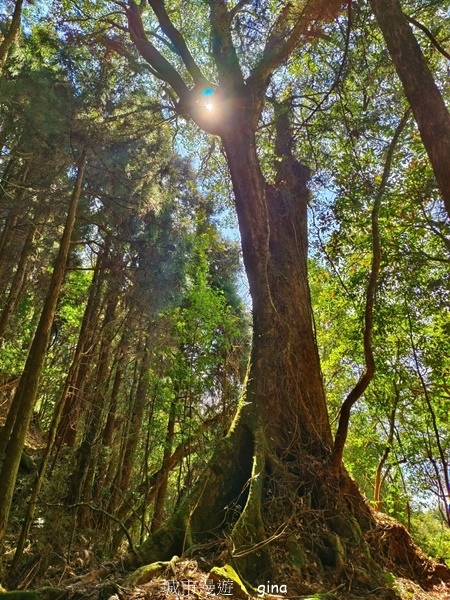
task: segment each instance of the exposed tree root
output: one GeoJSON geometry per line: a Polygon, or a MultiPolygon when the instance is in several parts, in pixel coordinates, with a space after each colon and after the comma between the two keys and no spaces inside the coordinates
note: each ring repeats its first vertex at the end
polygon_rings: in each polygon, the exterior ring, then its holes
{"type": "Polygon", "coordinates": [[[304,452],[304,460],[280,461],[271,450],[263,429],[250,420],[244,408],[226,439],[220,443],[204,476],[177,512],[137,550],[137,555],[128,555],[128,567],[170,559],[174,556],[204,554],[206,543],[216,564],[230,563],[245,583],[254,587],[267,582],[278,583],[289,582],[289,594],[317,593],[336,588],[365,594],[377,588],[380,598],[396,598],[396,593],[390,589],[384,570],[417,581],[423,586],[430,586],[442,581],[450,581],[450,571],[443,565],[438,565],[427,559],[413,543],[409,535],[401,525],[389,519],[380,520],[364,501],[355,483],[343,469],[339,482],[331,477],[329,463],[304,452]]]}

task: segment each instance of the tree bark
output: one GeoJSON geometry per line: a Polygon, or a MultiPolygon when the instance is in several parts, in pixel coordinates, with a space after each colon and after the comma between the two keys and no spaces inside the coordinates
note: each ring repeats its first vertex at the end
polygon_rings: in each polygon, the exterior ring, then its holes
{"type": "Polygon", "coordinates": [[[407,20],[402,11],[398,0],[371,0],[371,5],[379,26],[382,32],[391,57],[404,89],[405,94],[415,117],[422,140],[430,160],[448,215],[450,216],[450,115],[424,56],[407,20]]]}
{"type": "Polygon", "coordinates": [[[20,460],[35,402],[38,384],[44,361],[51,328],[55,313],[60,291],[64,278],[71,238],[74,226],[78,201],[81,195],[83,178],[88,149],[84,148],[79,163],[76,180],[72,194],[65,226],[55,263],[49,289],[44,304],[38,326],[33,339],[20,382],[7,418],[0,442],[0,460],[2,464],[0,474],[1,485],[0,490],[0,543],[5,534],[15,484],[20,460]]]}

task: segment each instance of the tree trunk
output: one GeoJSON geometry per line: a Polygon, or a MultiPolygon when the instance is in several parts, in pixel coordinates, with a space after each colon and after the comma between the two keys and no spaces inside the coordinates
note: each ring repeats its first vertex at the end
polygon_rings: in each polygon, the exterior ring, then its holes
{"type": "Polygon", "coordinates": [[[157,491],[154,503],[154,511],[151,526],[152,533],[162,525],[164,516],[164,503],[167,490],[169,474],[170,470],[169,465],[172,453],[173,442],[175,433],[176,409],[178,399],[176,395],[172,400],[170,408],[167,429],[161,472],[162,472],[161,481],[157,491]]]}
{"type": "MultiPolygon", "coordinates": [[[[114,335],[114,330],[112,326],[115,321],[115,316],[119,291],[119,287],[112,283],[112,289],[110,289],[101,329],[101,342],[99,351],[98,362],[94,378],[95,383],[89,390],[88,403],[90,407],[87,420],[87,429],[77,453],[77,464],[73,472],[68,497],[68,503],[76,503],[81,502],[88,503],[92,500],[93,485],[101,440],[101,433],[104,423],[104,416],[107,410],[106,396],[110,363],[111,346],[114,335]]],[[[87,525],[91,509],[84,505],[79,512],[79,519],[82,526],[87,525]]]]}
{"type": "Polygon", "coordinates": [[[78,201],[81,194],[84,170],[86,164],[87,148],[82,153],[65,225],[49,288],[39,322],[26,362],[22,376],[6,421],[0,442],[0,460],[2,464],[0,474],[1,485],[0,490],[0,543],[5,533],[21,456],[28,428],[35,402],[38,384],[44,361],[51,328],[55,313],[60,291],[64,278],[67,260],[69,254],[71,238],[74,226],[78,201]]]}
{"type": "Polygon", "coordinates": [[[181,553],[194,544],[203,543],[224,529],[231,540],[230,558],[247,580],[254,582],[275,575],[267,547],[270,536],[276,539],[282,533],[291,540],[285,559],[289,565],[296,561],[301,577],[309,577],[306,556],[313,555],[312,563],[342,571],[345,560],[344,540],[355,552],[361,553],[363,541],[360,525],[368,526],[371,516],[355,486],[343,470],[340,474],[341,490],[332,476],[329,462],[332,440],[314,332],[307,273],[307,191],[308,170],[292,157],[290,143],[291,137],[286,114],[278,119],[277,176],[274,186],[266,182],[259,167],[253,131],[242,121],[223,140],[232,179],[242,241],[244,260],[253,301],[253,344],[244,400],[228,435],[218,446],[206,472],[174,515],[136,550],[142,562],[150,562],[181,553]],[[299,513],[303,514],[304,538],[299,539],[294,525],[290,530],[285,524],[300,518],[299,513]],[[319,529],[314,529],[310,511],[320,510],[324,516],[319,529]],[[359,524],[351,514],[353,503],[359,524]]]}
{"type": "Polygon", "coordinates": [[[3,338],[10,317],[14,312],[19,300],[21,291],[25,280],[28,263],[29,258],[33,249],[34,237],[37,229],[35,225],[30,225],[29,230],[22,249],[18,265],[12,281],[8,296],[0,317],[0,339],[3,338]]]}
{"type": "MultiPolygon", "coordinates": [[[[8,246],[10,242],[21,211],[23,202],[28,190],[26,184],[29,168],[29,164],[26,164],[23,170],[20,180],[19,188],[14,198],[14,204],[5,220],[4,226],[0,238],[0,273],[3,274],[8,266],[8,261],[5,260],[8,250],[8,246]]],[[[5,177],[12,164],[11,160],[5,170],[5,177]]],[[[2,290],[6,289],[6,285],[2,286],[2,290]]],[[[8,180],[6,179],[5,187],[6,187],[8,180]]]]}
{"type": "Polygon", "coordinates": [[[2,68],[6,61],[8,54],[10,48],[15,41],[18,35],[20,27],[21,16],[22,10],[23,0],[16,0],[15,4],[15,8],[13,14],[11,23],[7,32],[6,33],[4,38],[0,45],[0,69],[2,68]]]}
{"type": "Polygon", "coordinates": [[[137,450],[144,412],[148,396],[149,370],[153,356],[150,350],[148,338],[144,343],[143,355],[140,369],[139,378],[136,394],[130,417],[130,426],[123,461],[121,473],[117,484],[119,489],[125,493],[130,480],[137,450]]]}
{"type": "Polygon", "coordinates": [[[371,5],[379,26],[382,32],[391,57],[416,120],[422,140],[428,155],[449,216],[450,216],[450,115],[424,56],[398,1],[399,0],[371,0],[371,5]]]}
{"type": "Polygon", "coordinates": [[[104,279],[103,271],[105,259],[109,252],[109,243],[107,239],[104,249],[97,259],[93,276],[89,291],[88,300],[84,312],[80,333],[78,337],[74,360],[74,366],[69,373],[64,390],[65,396],[62,409],[61,418],[57,428],[56,439],[57,452],[54,461],[54,465],[63,442],[72,448],[75,444],[76,436],[81,409],[80,404],[84,385],[87,379],[90,352],[92,351],[93,339],[96,329],[104,279]]]}
{"type": "Polygon", "coordinates": [[[108,414],[102,436],[102,445],[103,453],[100,458],[100,463],[97,475],[95,481],[95,487],[93,496],[93,500],[97,502],[101,500],[102,493],[105,488],[105,484],[107,475],[111,462],[115,460],[113,449],[113,445],[118,404],[119,404],[119,393],[122,384],[125,355],[124,344],[124,338],[119,345],[119,356],[117,360],[109,404],[108,414]]]}

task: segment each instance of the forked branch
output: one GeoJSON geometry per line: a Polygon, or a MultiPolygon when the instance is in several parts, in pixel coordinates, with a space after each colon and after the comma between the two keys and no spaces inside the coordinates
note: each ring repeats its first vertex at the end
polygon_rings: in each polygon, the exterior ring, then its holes
{"type": "Polygon", "coordinates": [[[126,13],[128,20],[128,27],[131,38],[141,55],[157,73],[159,77],[165,81],[170,85],[181,100],[187,100],[189,93],[189,89],[181,76],[175,68],[158,50],[149,40],[145,32],[140,9],[134,0],[130,0],[126,9],[126,13]]]}
{"type": "Polygon", "coordinates": [[[262,58],[253,70],[247,81],[252,86],[256,88],[266,85],[271,74],[286,61],[295,49],[300,46],[305,39],[319,35],[320,26],[333,20],[340,13],[343,2],[339,0],[308,0],[301,6],[294,2],[287,2],[278,16],[267,39],[262,58]]]}
{"type": "Polygon", "coordinates": [[[206,81],[201,71],[188,48],[183,36],[180,32],[173,24],[165,8],[164,0],[148,0],[158,20],[162,30],[169,39],[181,57],[188,71],[196,85],[201,85],[206,81]]]}

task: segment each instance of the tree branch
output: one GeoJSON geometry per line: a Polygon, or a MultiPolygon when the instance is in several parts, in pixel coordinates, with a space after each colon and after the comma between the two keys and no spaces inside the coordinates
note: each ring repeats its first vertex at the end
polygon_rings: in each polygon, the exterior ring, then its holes
{"type": "Polygon", "coordinates": [[[126,13],[128,20],[128,28],[131,38],[141,55],[157,73],[159,77],[168,83],[173,89],[181,100],[187,100],[189,96],[190,91],[188,87],[181,76],[173,66],[157,49],[148,39],[143,26],[140,9],[134,0],[130,0],[126,9],[126,13]]]}
{"type": "Polygon", "coordinates": [[[424,25],[418,21],[414,18],[407,15],[405,15],[408,21],[415,26],[424,32],[430,40],[435,48],[446,58],[450,61],[450,55],[436,39],[429,29],[424,25]]]}
{"type": "Polygon", "coordinates": [[[301,45],[303,40],[310,37],[316,37],[319,33],[319,27],[324,23],[329,22],[335,18],[341,10],[342,0],[308,0],[301,8],[300,12],[296,13],[297,7],[291,2],[287,2],[281,11],[267,39],[262,58],[256,66],[247,80],[248,84],[256,89],[267,86],[269,78],[275,69],[285,62],[294,50],[301,45]]]}
{"type": "Polygon", "coordinates": [[[363,394],[372,380],[375,372],[375,364],[372,346],[374,299],[381,262],[381,246],[378,217],[382,198],[384,194],[390,174],[393,156],[397,143],[410,115],[409,108],[400,121],[395,131],[387,152],[382,178],[374,203],[371,217],[372,225],[372,262],[366,294],[363,341],[365,368],[363,373],[354,387],[349,393],[341,406],[338,427],[331,456],[332,470],[337,474],[341,465],[343,452],[347,436],[351,409],[363,394]]]}
{"type": "Polygon", "coordinates": [[[234,45],[232,40],[230,24],[231,26],[232,15],[228,10],[226,0],[209,0],[210,10],[210,19],[213,39],[212,50],[219,76],[219,83],[229,90],[231,90],[244,86],[244,79],[234,45]]]}
{"type": "Polygon", "coordinates": [[[148,0],[157,18],[163,32],[170,40],[182,59],[196,86],[208,83],[194,59],[188,48],[183,36],[180,32],[173,24],[168,14],[164,5],[164,0],[148,0]]]}
{"type": "Polygon", "coordinates": [[[231,22],[236,15],[241,11],[243,7],[250,3],[250,0],[241,0],[229,11],[230,21],[231,22]]]}

